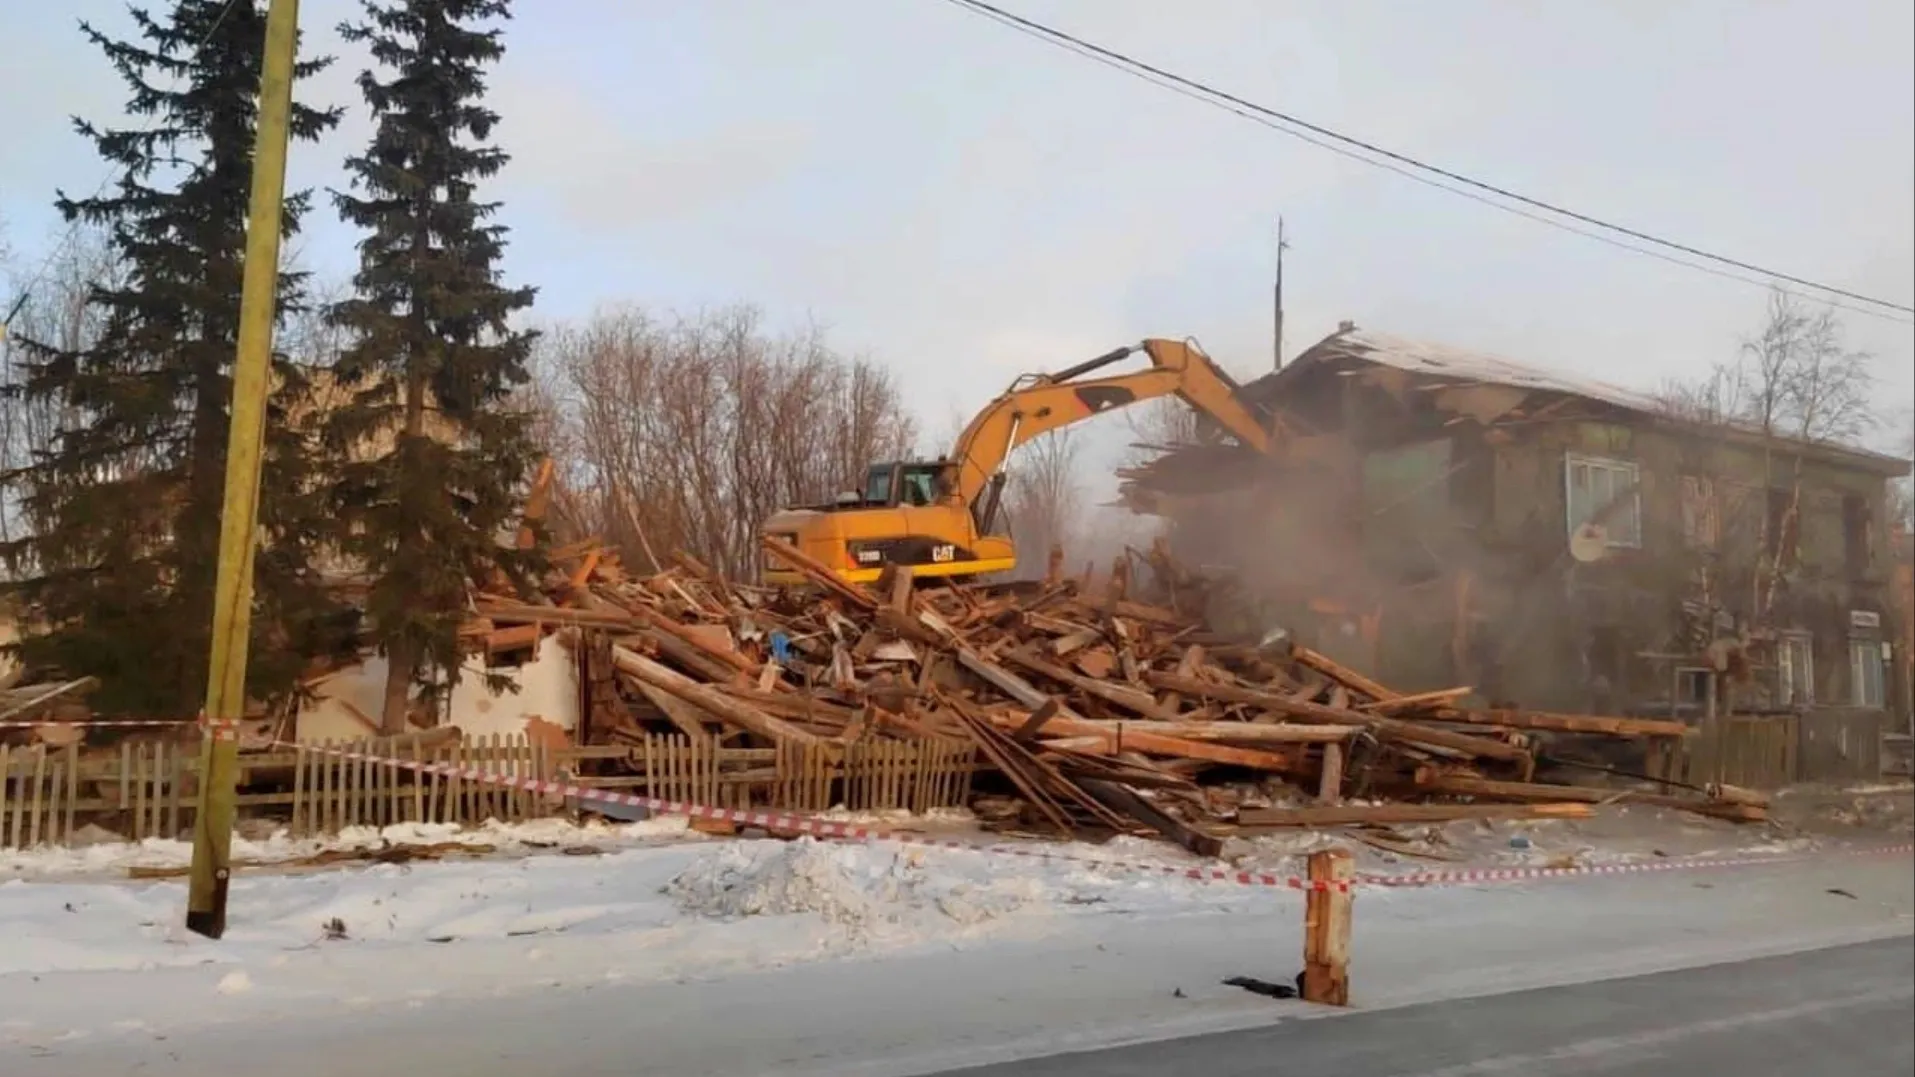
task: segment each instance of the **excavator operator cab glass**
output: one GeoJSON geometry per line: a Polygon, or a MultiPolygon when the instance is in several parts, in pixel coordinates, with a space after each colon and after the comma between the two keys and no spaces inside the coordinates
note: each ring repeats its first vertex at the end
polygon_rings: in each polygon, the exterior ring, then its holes
{"type": "Polygon", "coordinates": [[[938,476],[942,466],[936,463],[908,464],[891,462],[871,465],[868,470],[864,494],[864,505],[872,507],[895,507],[899,506],[922,507],[934,504],[938,501],[938,476]]]}
{"type": "Polygon", "coordinates": [[[913,507],[923,507],[935,504],[938,499],[938,476],[940,464],[906,464],[900,466],[900,500],[902,504],[913,507]]]}
{"type": "Polygon", "coordinates": [[[868,469],[863,501],[868,506],[887,506],[893,503],[894,493],[894,477],[897,467],[895,463],[872,464],[868,469]]]}

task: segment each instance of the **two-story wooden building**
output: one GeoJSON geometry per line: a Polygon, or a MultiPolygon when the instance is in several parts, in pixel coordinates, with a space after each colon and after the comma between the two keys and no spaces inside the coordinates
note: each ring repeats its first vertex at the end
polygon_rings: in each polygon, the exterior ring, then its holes
{"type": "Polygon", "coordinates": [[[1281,369],[1245,386],[1245,395],[1276,414],[1289,451],[1276,465],[1207,445],[1181,450],[1129,475],[1125,493],[1134,506],[1169,518],[1174,546],[1188,560],[1233,565],[1269,603],[1268,616],[1368,662],[1383,680],[1409,691],[1472,684],[1485,698],[1558,711],[1700,714],[1713,683],[1730,685],[1720,707],[1748,711],[1907,707],[1908,687],[1894,656],[1898,608],[1886,497],[1888,480],[1909,470],[1901,460],[1847,447],[1774,438],[1741,426],[1682,419],[1647,394],[1347,326],[1281,369]]]}

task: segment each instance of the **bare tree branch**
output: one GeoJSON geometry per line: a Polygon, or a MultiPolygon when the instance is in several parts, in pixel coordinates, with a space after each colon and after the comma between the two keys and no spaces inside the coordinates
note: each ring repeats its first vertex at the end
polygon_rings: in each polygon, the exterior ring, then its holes
{"type": "Polygon", "coordinates": [[[622,547],[629,563],[645,566],[679,548],[730,574],[748,574],[756,564],[756,531],[765,518],[781,508],[826,502],[842,490],[857,487],[869,462],[907,454],[916,434],[891,375],[869,360],[836,352],[816,325],[780,335],[767,332],[757,311],[742,305],[685,316],[657,316],[637,306],[602,310],[580,324],[559,327],[544,335],[537,374],[526,400],[540,416],[541,438],[556,461],[559,490],[555,523],[564,531],[598,536],[622,547]]]}

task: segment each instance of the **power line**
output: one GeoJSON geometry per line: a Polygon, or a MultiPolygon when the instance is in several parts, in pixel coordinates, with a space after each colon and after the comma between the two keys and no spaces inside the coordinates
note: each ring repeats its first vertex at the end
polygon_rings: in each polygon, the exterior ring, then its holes
{"type": "MultiPolygon", "coordinates": [[[[1776,287],[1788,294],[1826,303],[1833,308],[1903,325],[1915,325],[1914,321],[1880,310],[1850,305],[1822,296],[1781,288],[1772,281],[1732,272],[1713,265],[1675,256],[1665,251],[1639,245],[1516,206],[1498,202],[1474,190],[1449,184],[1387,161],[1373,159],[1335,143],[1283,125],[1259,114],[1204,96],[1190,88],[1123,65],[1093,51],[1078,48],[1065,41],[1046,40],[1052,44],[1129,75],[1271,129],[1276,132],[1358,162],[1397,174],[1404,178],[1564,232],[1667,263],[1744,284],[1766,288],[1776,287]]],[[[1023,30],[1015,22],[980,12],[1015,29],[1023,30]]],[[[961,4],[969,0],[950,0],[961,4]]]]}
{"type": "MultiPolygon", "coordinates": [[[[1520,216],[1636,253],[1750,284],[1768,287],[1776,279],[1899,313],[1915,314],[1915,308],[1769,269],[1621,225],[1454,172],[1251,101],[1013,13],[982,0],[944,0],[954,6],[1141,79],[1341,155],[1520,216]],[[1524,206],[1659,247],[1661,251],[1629,243],[1526,210],[1524,206]],[[1668,250],[1758,275],[1768,280],[1753,278],[1671,255],[1668,250]],[[1511,206],[1486,194],[1520,204],[1511,206]]],[[[1839,308],[1913,325],[1903,318],[1837,303],[1839,308]]]]}
{"type": "MultiPolygon", "coordinates": [[[[1284,126],[1266,117],[1204,96],[1188,87],[1164,81],[1063,41],[1048,41],[1057,46],[1170,91],[1214,107],[1319,148],[1398,175],[1409,180],[1571,234],[1691,270],[1758,287],[1778,287],[1771,281],[1731,272],[1717,266],[1678,257],[1667,252],[1622,241],[1613,236],[1580,227],[1526,209],[1497,202],[1476,191],[1451,185],[1386,161],[1375,160],[1337,144],[1284,126]]],[[[1904,325],[1915,325],[1912,321],[1879,310],[1853,306],[1821,296],[1813,296],[1783,288],[1789,294],[1827,303],[1830,307],[1904,325]]],[[[1006,25],[1019,30],[1015,23],[999,19],[1006,25]]]]}
{"type": "MultiPolygon", "coordinates": [[[[77,226],[70,226],[60,240],[41,262],[0,320],[0,339],[4,339],[13,321],[25,307],[35,289],[43,280],[57,259],[62,256],[77,234],[77,226]]],[[[193,52],[203,48],[220,28],[236,6],[238,0],[227,0],[211,25],[193,45],[193,52]]],[[[100,199],[110,187],[124,176],[129,166],[123,162],[110,168],[107,175],[96,188],[89,201],[100,199]]],[[[153,133],[159,127],[160,119],[156,116],[140,132],[142,137],[153,133]]],[[[175,81],[173,89],[177,90],[184,81],[184,76],[175,81]]]]}

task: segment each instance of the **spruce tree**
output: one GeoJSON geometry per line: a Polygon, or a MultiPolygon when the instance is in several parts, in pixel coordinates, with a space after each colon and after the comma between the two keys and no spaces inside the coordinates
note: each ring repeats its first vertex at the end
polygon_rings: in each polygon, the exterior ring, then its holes
{"type": "MultiPolygon", "coordinates": [[[[92,287],[88,301],[101,317],[98,338],[78,349],[22,340],[27,369],[18,390],[32,402],[56,407],[62,417],[55,436],[9,478],[33,533],[0,549],[14,572],[10,588],[32,633],[18,647],[27,666],[104,682],[92,701],[101,710],[188,717],[200,707],[205,690],[231,394],[265,17],[251,2],[177,0],[162,17],[134,8],[135,38],[121,42],[81,24],[131,91],[127,108],[135,126],[112,128],[74,121],[119,177],[93,197],[57,197],[65,218],[105,229],[121,275],[92,287]]],[[[308,445],[288,428],[286,408],[304,384],[298,370],[283,362],[265,450],[249,690],[259,697],[280,695],[292,687],[310,655],[327,647],[329,601],[310,568],[325,510],[308,445]]],[[[295,105],[292,137],[310,141],[335,124],[339,113],[295,105]]],[[[278,299],[282,313],[300,302],[301,276],[282,274],[278,299]]],[[[296,195],[286,202],[283,230],[294,233],[306,198],[296,195]]],[[[308,78],[327,62],[307,59],[295,73],[308,78]]]]}
{"type": "Polygon", "coordinates": [[[335,368],[338,382],[351,389],[351,400],[328,418],[327,444],[343,458],[333,487],[344,552],[364,566],[371,578],[367,607],[371,631],[390,663],[381,722],[386,731],[402,730],[412,685],[431,690],[457,676],[461,661],[458,636],[471,580],[522,576],[531,558],[506,544],[533,451],[527,417],[510,407],[511,392],[525,382],[533,333],[513,328],[510,319],[533,303],[534,289],[505,287],[498,268],[507,229],[492,222],[498,204],[476,199],[477,183],[501,169],[508,156],[487,142],[499,117],[483,106],[484,68],[504,54],[498,20],[510,17],[506,0],[365,0],[365,22],[340,27],[346,40],[367,43],[379,69],[358,79],[376,126],[369,148],[348,161],[354,191],[335,196],[343,217],[369,232],[361,242],[353,297],[334,308],[334,318],[353,338],[335,368]]]}

